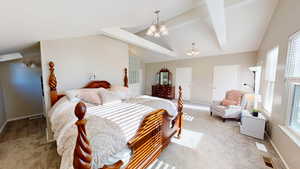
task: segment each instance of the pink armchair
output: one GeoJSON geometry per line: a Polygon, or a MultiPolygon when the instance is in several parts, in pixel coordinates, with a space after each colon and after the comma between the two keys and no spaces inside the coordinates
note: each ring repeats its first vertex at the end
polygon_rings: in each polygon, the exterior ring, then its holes
{"type": "Polygon", "coordinates": [[[212,115],[216,115],[219,116],[223,119],[224,123],[226,119],[235,119],[239,120],[243,109],[246,109],[247,105],[247,100],[245,96],[244,98],[244,93],[241,91],[235,90],[231,90],[227,92],[226,93],[225,99],[222,100],[224,101],[213,101],[213,102],[210,106],[211,117],[212,115]]]}

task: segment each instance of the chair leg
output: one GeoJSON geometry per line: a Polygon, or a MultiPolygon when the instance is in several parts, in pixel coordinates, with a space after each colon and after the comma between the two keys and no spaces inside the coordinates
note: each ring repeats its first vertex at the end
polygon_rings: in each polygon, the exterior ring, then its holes
{"type": "Polygon", "coordinates": [[[210,116],[212,116],[212,112],[210,112],[210,116]]]}

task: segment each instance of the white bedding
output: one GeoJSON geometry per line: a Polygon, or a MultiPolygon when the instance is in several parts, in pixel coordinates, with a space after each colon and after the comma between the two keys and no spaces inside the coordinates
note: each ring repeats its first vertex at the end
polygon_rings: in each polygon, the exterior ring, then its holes
{"type": "MultiPolygon", "coordinates": [[[[114,103],[103,105],[98,106],[94,106],[87,104],[87,112],[84,118],[94,118],[91,116],[95,116],[107,119],[118,125],[121,129],[124,134],[127,143],[133,136],[134,136],[144,116],[149,113],[157,109],[166,109],[172,117],[176,117],[177,114],[176,107],[171,101],[166,100],[152,97],[148,96],[140,96],[126,101],[121,103],[114,103]]],[[[61,169],[73,169],[72,165],[73,151],[75,143],[71,144],[65,144],[69,138],[77,135],[75,123],[77,119],[74,113],[74,109],[77,103],[69,101],[65,96],[57,102],[49,112],[48,114],[54,134],[54,138],[57,143],[57,151],[62,157],[61,165],[61,169]]],[[[124,156],[129,160],[128,154],[129,150],[124,149],[121,154],[114,154],[105,164],[110,164],[116,161],[124,156]]],[[[95,168],[99,167],[103,166],[95,166],[95,168]]],[[[94,159],[98,159],[95,156],[94,159]]],[[[98,154],[93,154],[94,156],[98,154]]]]}

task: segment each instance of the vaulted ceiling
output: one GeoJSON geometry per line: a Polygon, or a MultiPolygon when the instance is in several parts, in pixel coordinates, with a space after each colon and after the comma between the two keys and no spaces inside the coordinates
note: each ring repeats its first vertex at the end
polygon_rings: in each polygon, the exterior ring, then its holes
{"type": "MultiPolygon", "coordinates": [[[[69,0],[53,0],[49,1],[31,0],[24,1],[14,0],[7,0],[1,3],[0,10],[0,20],[1,24],[0,33],[0,54],[3,54],[20,50],[42,40],[49,40],[72,37],[102,34],[102,29],[113,28],[122,28],[122,29],[154,42],[178,54],[175,59],[186,58],[185,53],[191,46],[191,42],[196,42],[197,46],[201,53],[199,56],[208,56],[257,50],[260,44],[278,0],[162,0],[108,0],[91,0],[87,1],[69,0]],[[145,37],[144,30],[153,22],[153,11],[161,9],[161,20],[165,22],[169,29],[169,36],[163,38],[159,40],[145,37]]],[[[149,62],[173,59],[164,54],[160,54],[148,49],[137,49],[140,55],[145,56],[145,61],[149,62]]]]}

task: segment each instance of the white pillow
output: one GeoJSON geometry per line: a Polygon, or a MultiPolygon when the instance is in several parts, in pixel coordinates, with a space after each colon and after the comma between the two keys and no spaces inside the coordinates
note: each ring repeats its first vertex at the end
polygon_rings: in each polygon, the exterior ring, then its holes
{"type": "Polygon", "coordinates": [[[102,102],[103,105],[107,104],[116,103],[120,103],[122,102],[120,96],[116,93],[112,91],[104,89],[105,90],[101,90],[99,91],[102,102]]]}
{"type": "Polygon", "coordinates": [[[97,106],[102,104],[102,101],[98,92],[90,91],[83,91],[83,90],[79,92],[78,96],[75,97],[81,98],[79,99],[85,102],[90,104],[95,105],[97,106]]]}
{"type": "Polygon", "coordinates": [[[109,90],[113,92],[117,95],[118,95],[120,99],[125,100],[130,98],[130,95],[129,88],[121,86],[114,85],[113,84],[109,90]]]}
{"type": "Polygon", "coordinates": [[[64,92],[68,99],[72,102],[79,102],[80,100],[80,98],[78,97],[81,91],[82,92],[84,91],[89,92],[93,92],[98,93],[99,91],[103,89],[104,88],[86,88],[82,89],[75,89],[69,90],[65,92],[64,92]]]}

